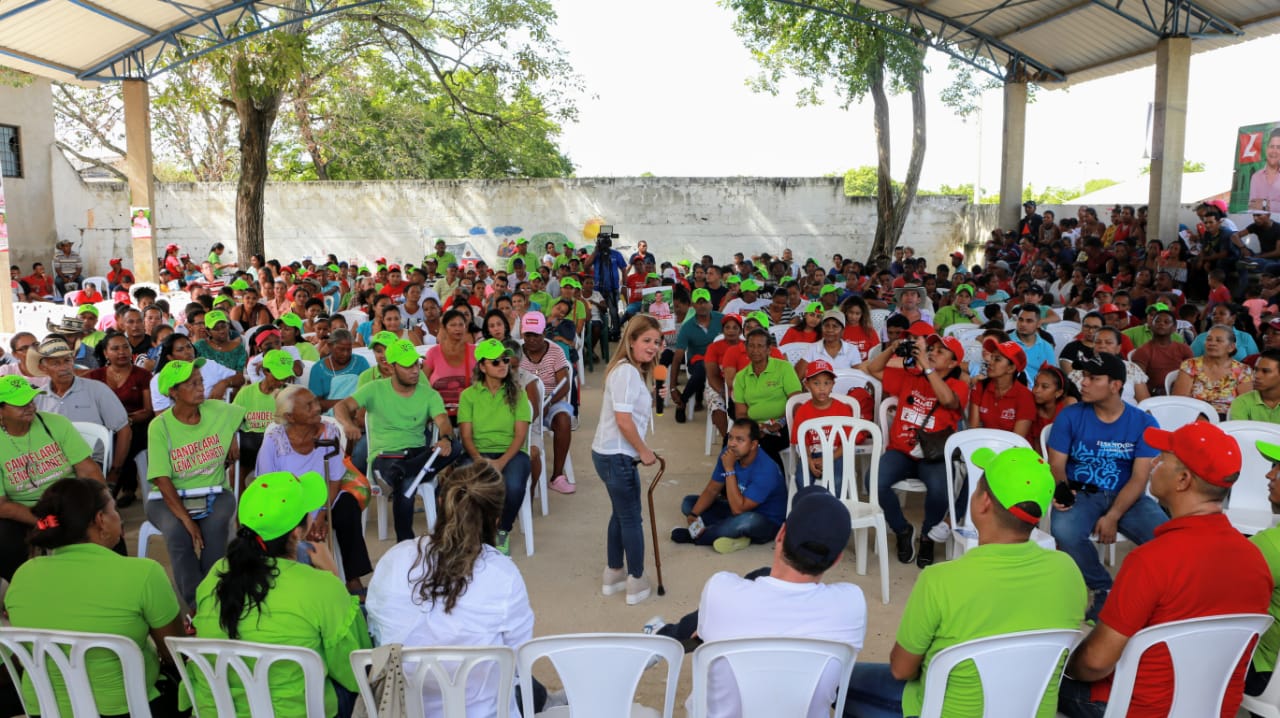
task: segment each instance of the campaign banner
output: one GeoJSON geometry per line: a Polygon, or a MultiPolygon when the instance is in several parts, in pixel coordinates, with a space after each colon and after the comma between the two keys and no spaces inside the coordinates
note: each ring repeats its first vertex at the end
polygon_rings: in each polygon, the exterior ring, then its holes
{"type": "Polygon", "coordinates": [[[663,333],[674,335],[677,329],[677,324],[675,320],[671,286],[661,286],[642,289],[641,312],[652,315],[658,322],[663,333]]]}
{"type": "Polygon", "coordinates": [[[1235,149],[1234,164],[1235,168],[1228,210],[1233,213],[1244,213],[1255,210],[1280,211],[1280,121],[1239,127],[1235,149]]]}
{"type": "Polygon", "coordinates": [[[131,224],[130,228],[132,240],[148,240],[152,238],[151,210],[147,207],[134,206],[130,208],[131,224]]]}

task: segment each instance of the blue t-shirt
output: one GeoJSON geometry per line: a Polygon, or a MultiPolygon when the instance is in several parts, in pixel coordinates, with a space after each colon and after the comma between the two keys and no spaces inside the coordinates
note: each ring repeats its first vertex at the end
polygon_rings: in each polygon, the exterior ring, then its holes
{"type": "Polygon", "coordinates": [[[1127,403],[1121,417],[1111,424],[1101,422],[1090,404],[1077,403],[1062,409],[1053,422],[1048,442],[1049,448],[1069,455],[1066,470],[1068,480],[1093,485],[1105,491],[1119,491],[1130,479],[1134,459],[1155,457],[1159,452],[1147,444],[1142,437],[1147,427],[1158,427],[1155,419],[1149,414],[1127,403]]]}
{"type": "MultiPolygon", "coordinates": [[[[763,451],[757,450],[756,457],[749,466],[735,465],[738,486],[744,496],[758,504],[754,511],[777,524],[781,525],[786,518],[787,490],[781,468],[763,451]]],[[[723,464],[717,459],[712,479],[723,484],[725,480],[723,464]]]]}
{"type": "Polygon", "coordinates": [[[1037,334],[1034,344],[1028,345],[1016,334],[1013,339],[1024,351],[1026,358],[1026,367],[1025,371],[1027,379],[1029,385],[1033,385],[1037,374],[1041,366],[1046,363],[1052,366],[1057,366],[1054,345],[1037,334]]]}

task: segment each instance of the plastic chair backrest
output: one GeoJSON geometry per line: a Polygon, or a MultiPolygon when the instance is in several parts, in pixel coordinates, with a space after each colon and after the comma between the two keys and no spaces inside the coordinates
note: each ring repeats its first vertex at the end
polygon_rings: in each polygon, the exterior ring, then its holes
{"type": "MultiPolygon", "coordinates": [[[[406,680],[405,711],[408,716],[426,715],[423,697],[424,688],[440,694],[442,705],[442,718],[465,718],[467,714],[467,685],[473,671],[478,666],[486,665],[485,671],[497,668],[498,680],[495,703],[498,718],[508,718],[513,690],[515,661],[514,651],[506,646],[445,646],[441,647],[401,647],[401,658],[406,680]]],[[[360,697],[364,702],[370,716],[378,716],[377,707],[369,681],[368,669],[373,665],[373,650],[354,650],[350,655],[350,661],[357,680],[360,697]]]]}
{"type": "Polygon", "coordinates": [[[1164,383],[1165,385],[1165,395],[1171,395],[1173,385],[1180,373],[1180,371],[1171,371],[1166,375],[1164,383]]]}
{"type": "Polygon", "coordinates": [[[1280,425],[1268,422],[1250,421],[1226,421],[1218,425],[1224,432],[1237,440],[1242,457],[1242,465],[1239,478],[1232,488],[1226,504],[1229,516],[1232,509],[1241,509],[1271,512],[1267,475],[1271,468],[1271,461],[1260,454],[1255,445],[1258,440],[1280,444],[1280,425]]]}
{"type": "MultiPolygon", "coordinates": [[[[809,392],[802,392],[788,397],[785,409],[785,416],[787,425],[792,427],[795,410],[802,404],[811,400],[813,395],[809,392]]],[[[839,402],[851,407],[855,418],[860,418],[860,408],[857,402],[847,395],[840,395],[833,393],[831,399],[839,402]]]]}
{"type": "Polygon", "coordinates": [[[304,715],[308,718],[325,718],[324,685],[326,670],[320,656],[310,649],[288,645],[255,643],[235,640],[207,639],[188,637],[166,637],[165,642],[174,656],[183,683],[193,704],[197,702],[188,671],[193,665],[201,674],[206,688],[211,691],[217,716],[233,716],[245,707],[234,700],[229,679],[234,673],[239,680],[252,718],[272,718],[275,714],[268,675],[272,666],[278,663],[295,663],[302,669],[305,694],[305,712],[291,711],[290,715],[304,715]],[[253,668],[249,666],[244,659],[253,659],[253,668]]]}
{"type": "Polygon", "coordinates": [[[803,342],[793,342],[780,347],[780,349],[790,363],[795,364],[804,358],[808,353],[813,345],[813,343],[803,342]]]}
{"type": "Polygon", "coordinates": [[[372,349],[365,347],[356,347],[352,349],[352,355],[363,357],[367,362],[369,366],[376,366],[376,358],[372,349]]]}
{"type": "MultiPolygon", "coordinates": [[[[812,432],[819,438],[823,468],[833,465],[835,448],[845,444],[840,491],[838,496],[842,501],[868,504],[878,512],[879,508],[877,488],[879,459],[883,452],[883,435],[879,426],[865,419],[838,417],[821,417],[804,421],[798,428],[797,436],[801,441],[812,432]],[[858,498],[859,479],[853,452],[858,433],[867,432],[871,438],[870,450],[868,496],[864,499],[858,498]]],[[[810,474],[809,463],[803,459],[797,462],[801,468],[802,484],[808,486],[813,480],[810,474]]],[[[824,470],[824,475],[816,481],[830,492],[836,493],[829,472],[824,470]]],[[[871,515],[859,517],[855,514],[854,521],[855,527],[861,523],[871,525],[871,515]]]]}
{"type": "Polygon", "coordinates": [[[354,332],[360,324],[366,322],[369,318],[367,313],[359,310],[345,310],[338,313],[347,320],[350,331],[354,332]]]}
{"type": "Polygon", "coordinates": [[[298,377],[295,383],[300,386],[305,387],[309,387],[309,381],[313,368],[317,362],[309,360],[301,360],[303,368],[302,376],[298,377]]]}
{"type": "Polygon", "coordinates": [[[103,426],[87,422],[73,422],[74,427],[90,447],[91,453],[95,451],[98,444],[103,446],[101,465],[105,476],[112,463],[114,444],[112,432],[103,426]]]}
{"type": "Polygon", "coordinates": [[[951,324],[944,329],[943,336],[953,336],[963,342],[973,339],[980,335],[984,331],[979,325],[967,324],[951,324]]]}
{"type": "Polygon", "coordinates": [[[1051,423],[1042,428],[1040,436],[1040,442],[1042,458],[1047,462],[1049,461],[1049,451],[1048,442],[1052,430],[1053,424],[1051,423]]]}
{"type": "Polygon", "coordinates": [[[870,320],[873,327],[879,336],[883,339],[885,332],[887,320],[891,313],[889,309],[876,308],[870,309],[870,320]]]}
{"type": "Polygon", "coordinates": [[[1058,685],[1065,662],[1065,657],[1082,633],[1078,630],[1037,630],[980,638],[955,645],[938,652],[931,660],[925,677],[924,700],[920,716],[942,716],[948,679],[957,665],[971,660],[979,675],[983,696],[983,718],[1017,718],[1035,715],[1048,687],[1058,685]]]}
{"type": "Polygon", "coordinates": [[[877,408],[877,421],[884,436],[887,437],[890,435],[890,429],[895,416],[898,405],[898,398],[894,396],[884,398],[877,408]]]}
{"type": "Polygon", "coordinates": [[[83,278],[81,282],[82,286],[93,285],[99,292],[105,296],[109,290],[109,284],[107,278],[104,276],[92,276],[83,278]]]}
{"type": "Polygon", "coordinates": [[[1201,400],[1182,396],[1162,396],[1148,398],[1138,403],[1138,408],[1152,415],[1161,429],[1168,431],[1172,431],[1197,420],[1206,420],[1216,424],[1220,422],[1216,409],[1208,403],[1201,400]]]}
{"type": "Polygon", "coordinates": [[[883,391],[881,382],[865,372],[854,369],[837,370],[833,394],[847,396],[850,391],[857,388],[865,388],[871,392],[873,399],[873,406],[879,406],[883,391]]]}
{"type": "Polygon", "coordinates": [[[668,637],[656,635],[599,633],[595,634],[574,634],[536,638],[523,644],[516,650],[517,672],[520,682],[523,715],[533,716],[532,668],[535,662],[544,656],[551,661],[562,682],[572,716],[629,716],[636,689],[650,659],[657,655],[667,662],[667,678],[662,717],[667,718],[673,715],[676,691],[684,650],[681,643],[668,637]]]}
{"type": "Polygon", "coordinates": [[[1242,659],[1252,655],[1248,645],[1272,623],[1272,616],[1264,614],[1229,614],[1190,619],[1156,625],[1137,632],[1129,640],[1116,665],[1112,680],[1112,688],[1104,718],[1119,718],[1127,714],[1141,658],[1153,645],[1164,644],[1168,649],[1172,663],[1175,681],[1172,703],[1168,718],[1200,718],[1218,715],[1232,674],[1242,659]]]}
{"type": "Polygon", "coordinates": [[[23,672],[30,678],[37,697],[38,706],[23,706],[27,715],[60,716],[57,696],[50,678],[48,664],[52,662],[63,680],[72,715],[66,718],[95,718],[99,715],[85,663],[86,653],[92,649],[106,649],[115,654],[123,671],[125,694],[130,716],[150,718],[146,672],[141,650],[133,640],[119,635],[0,627],[0,656],[15,686],[20,686],[23,672]],[[22,667],[22,673],[18,672],[13,664],[14,657],[22,667]]]}
{"type": "Polygon", "coordinates": [[[785,334],[791,327],[793,325],[789,324],[779,324],[770,326],[768,330],[767,330],[773,339],[775,344],[780,345],[785,334]]]}
{"type": "Polygon", "coordinates": [[[706,718],[711,670],[718,660],[726,662],[741,696],[742,718],[756,718],[807,715],[822,675],[830,661],[837,660],[840,679],[833,715],[842,716],[852,667],[858,651],[849,644],[810,638],[744,638],[703,643],[693,654],[693,681],[690,718],[706,718]]]}
{"type": "MultiPolygon", "coordinates": [[[[973,482],[982,471],[972,463],[972,454],[981,448],[989,448],[999,453],[1007,449],[1021,447],[1030,449],[1030,443],[1024,438],[1014,433],[1002,430],[987,428],[974,428],[955,432],[948,437],[944,445],[944,453],[949,458],[958,449],[967,469],[968,481],[973,482]]],[[[944,463],[947,475],[949,506],[954,506],[958,479],[954,475],[955,471],[953,462],[945,459],[944,463]]],[[[967,520],[959,525],[967,525],[967,520]]]]}

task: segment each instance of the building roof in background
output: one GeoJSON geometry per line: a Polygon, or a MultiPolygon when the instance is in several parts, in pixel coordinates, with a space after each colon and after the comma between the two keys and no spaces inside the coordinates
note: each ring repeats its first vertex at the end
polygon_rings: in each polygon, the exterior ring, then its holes
{"type": "MultiPolygon", "coordinates": [[[[1150,188],[1150,176],[1144,175],[1137,178],[1106,187],[1073,199],[1068,204],[1075,205],[1110,206],[1117,204],[1139,206],[1149,204],[1150,188]]],[[[1183,173],[1182,178],[1180,204],[1185,205],[1194,205],[1210,199],[1221,198],[1225,199],[1231,188],[1232,174],[1230,170],[1183,173]]]]}

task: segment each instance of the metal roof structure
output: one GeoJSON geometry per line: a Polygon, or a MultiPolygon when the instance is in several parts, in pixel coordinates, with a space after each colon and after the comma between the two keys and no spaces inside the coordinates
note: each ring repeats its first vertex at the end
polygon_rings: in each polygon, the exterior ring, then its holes
{"type": "Polygon", "coordinates": [[[242,39],[297,22],[378,1],[376,0],[151,0],[0,0],[0,65],[61,81],[82,82],[148,79],[175,66],[242,39]]]}
{"type": "Polygon", "coordinates": [[[1193,52],[1203,52],[1280,32],[1280,0],[849,0],[840,4],[821,0],[773,0],[781,3],[846,18],[899,34],[903,24],[929,33],[923,44],[1000,79],[1030,81],[1054,89],[1153,65],[1157,43],[1163,36],[1193,37],[1193,52]]]}

